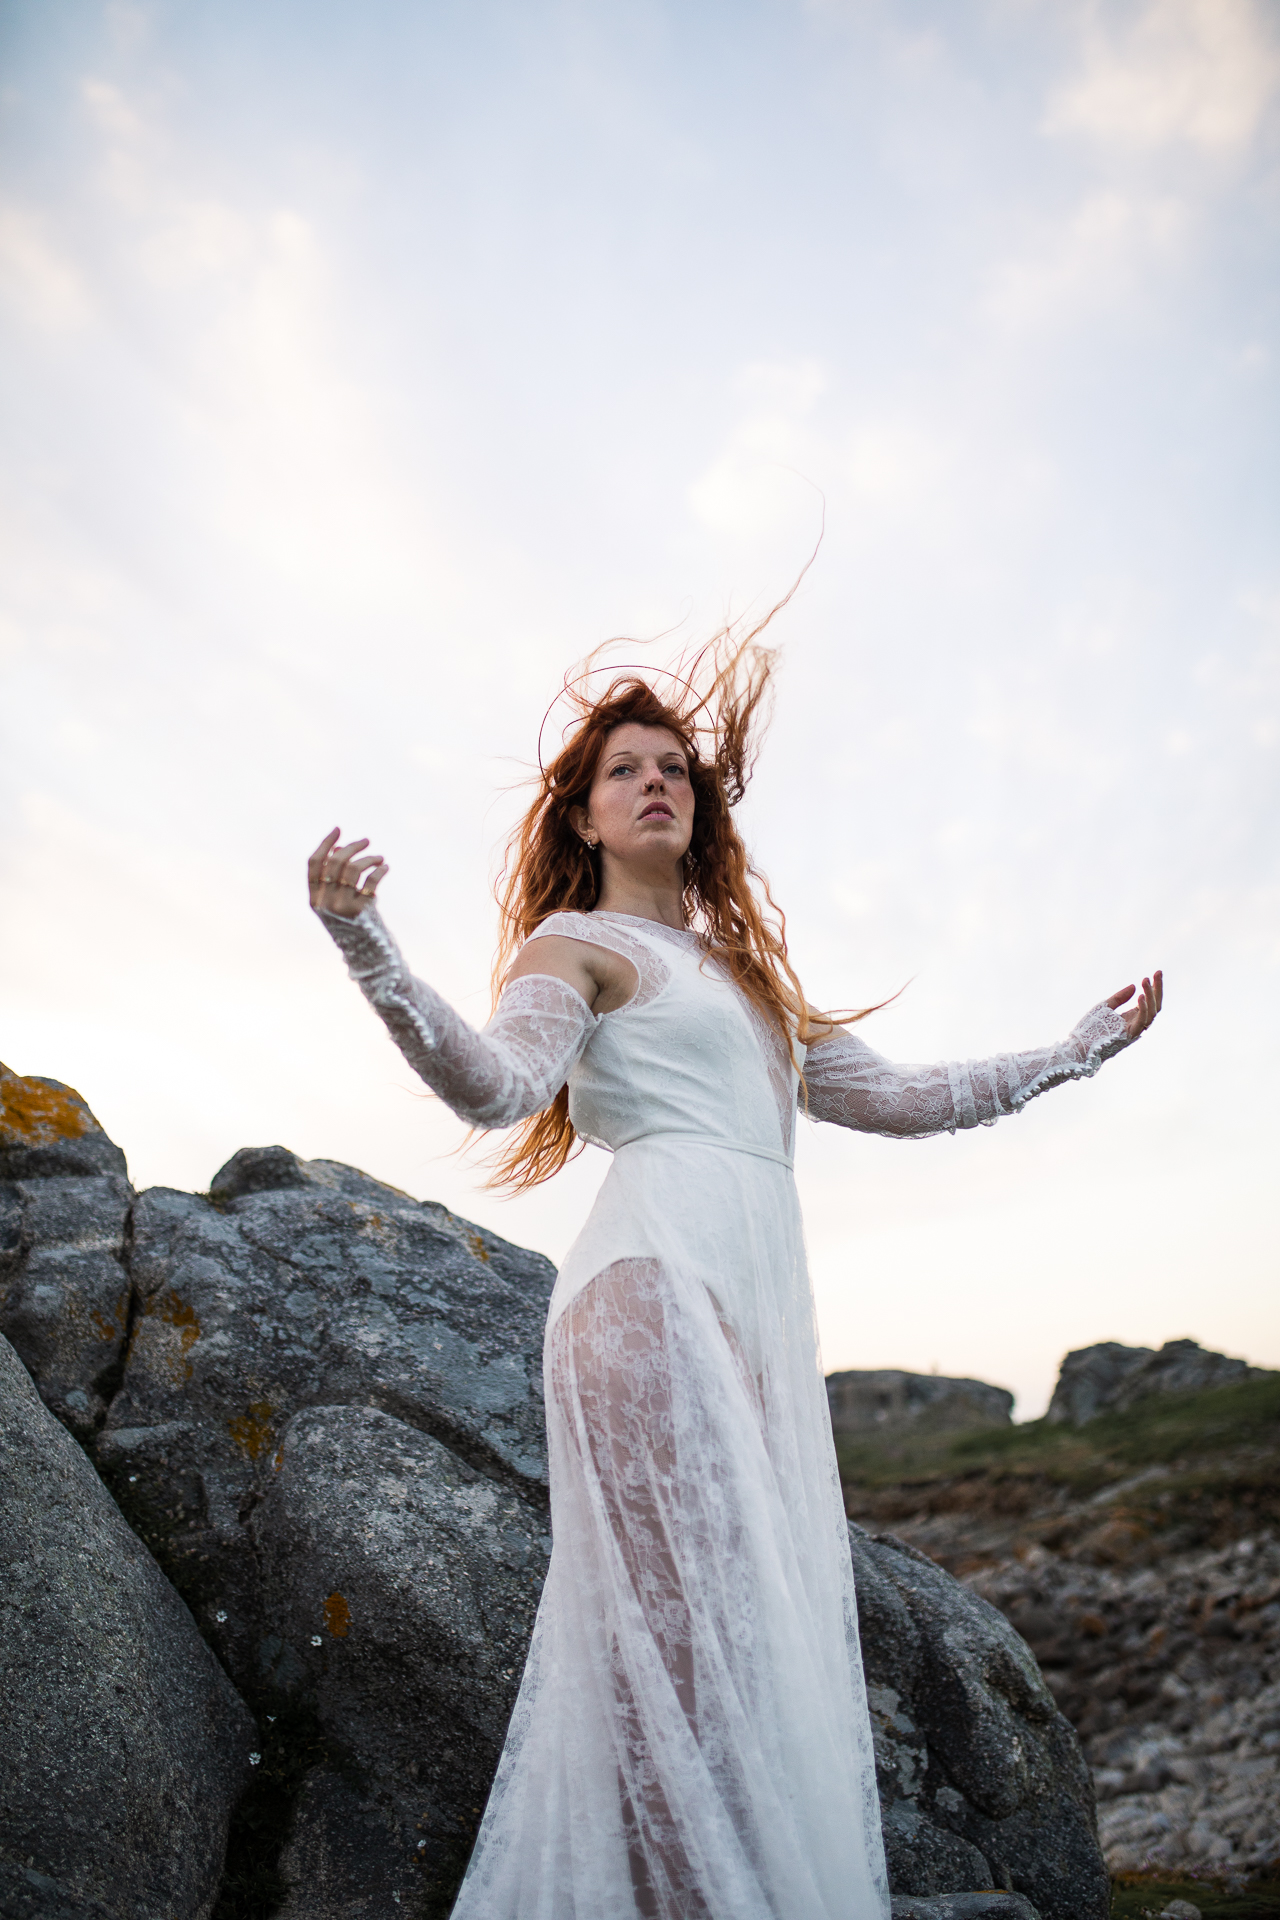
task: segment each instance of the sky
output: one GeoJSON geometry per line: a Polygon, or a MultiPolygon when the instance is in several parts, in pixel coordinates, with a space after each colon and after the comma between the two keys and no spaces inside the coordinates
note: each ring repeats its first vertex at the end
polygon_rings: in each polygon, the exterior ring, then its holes
{"type": "Polygon", "coordinates": [[[329,827],[369,834],[390,863],[383,908],[415,968],[473,1021],[487,1017],[496,870],[562,672],[608,636],[635,635],[657,662],[787,591],[826,522],[819,558],[772,632],[781,647],[775,716],[740,823],[787,914],[791,956],[816,1002],[857,1006],[906,990],[861,1031],[900,1060],[968,1058],[1061,1038],[1097,999],[1161,964],[1167,1008],[1135,1050],[988,1131],[907,1144],[802,1125],[797,1162],[826,1365],[970,1374],[1014,1389],[1022,1419],[1043,1411],[1064,1351],[1106,1338],[1151,1346],[1179,1336],[1280,1366],[1275,1182],[1280,972],[1280,420],[1277,416],[1280,17],[1270,0],[414,0],[0,1],[0,900],[0,1058],[76,1086],[127,1153],[134,1182],[201,1189],[238,1147],[270,1143],[345,1161],[561,1259],[608,1165],[592,1148],[551,1184],[514,1200],[487,1188],[483,1153],[403,1065],[306,907],[304,857],[329,827]]]}

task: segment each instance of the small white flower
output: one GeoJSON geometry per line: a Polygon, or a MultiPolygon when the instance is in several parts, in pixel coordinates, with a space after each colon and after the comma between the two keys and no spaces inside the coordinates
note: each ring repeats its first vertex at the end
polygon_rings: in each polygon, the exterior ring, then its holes
{"type": "Polygon", "coordinates": [[[322,1639],[320,1635],[312,1635],[310,1644],[314,1647],[318,1647],[322,1645],[322,1639]]]}
{"type": "Polygon", "coordinates": [[[128,1478],[129,1484],[133,1484],[137,1482],[138,1476],[137,1474],[131,1474],[128,1478]]]}
{"type": "Polygon", "coordinates": [[[275,1722],[276,1716],[270,1715],[265,1716],[268,1724],[274,1724],[275,1722]]]}
{"type": "Polygon", "coordinates": [[[401,1898],[399,1891],[393,1891],[392,1898],[399,1905],[401,1898]]]}
{"type": "Polygon", "coordinates": [[[219,1624],[227,1622],[228,1616],[227,1611],[219,1609],[215,1614],[215,1619],[219,1624]]]}
{"type": "Polygon", "coordinates": [[[421,1852],[425,1850],[427,1846],[425,1839],[418,1842],[417,1847],[417,1851],[421,1852]]]}
{"type": "Polygon", "coordinates": [[[261,1759],[261,1754],[258,1752],[251,1752],[248,1757],[250,1766],[255,1766],[259,1764],[261,1759]]]}

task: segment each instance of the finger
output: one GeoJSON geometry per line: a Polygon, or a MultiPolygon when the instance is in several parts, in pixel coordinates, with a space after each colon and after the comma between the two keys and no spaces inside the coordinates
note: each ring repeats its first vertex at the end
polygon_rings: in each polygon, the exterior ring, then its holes
{"type": "Polygon", "coordinates": [[[1119,1009],[1132,997],[1136,990],[1134,985],[1130,984],[1124,988],[1118,990],[1110,996],[1106,1003],[1111,1009],[1119,1009]]]}
{"type": "Polygon", "coordinates": [[[349,876],[349,863],[370,843],[366,837],[336,848],[330,859],[328,876],[332,884],[343,885],[351,884],[349,876]]]}
{"type": "Polygon", "coordinates": [[[314,878],[318,877],[323,870],[324,863],[339,837],[339,829],[335,828],[327,834],[308,859],[308,873],[314,878]]]}
{"type": "Polygon", "coordinates": [[[367,855],[349,862],[348,870],[353,880],[366,870],[382,863],[382,855],[367,855]]]}
{"type": "Polygon", "coordinates": [[[389,870],[388,865],[384,862],[380,862],[374,870],[367,875],[359,890],[362,898],[369,897],[375,894],[378,886],[389,870]]]}
{"type": "Polygon", "coordinates": [[[1162,971],[1157,969],[1153,977],[1156,1011],[1159,1012],[1162,1006],[1163,992],[1163,984],[1162,971]]]}

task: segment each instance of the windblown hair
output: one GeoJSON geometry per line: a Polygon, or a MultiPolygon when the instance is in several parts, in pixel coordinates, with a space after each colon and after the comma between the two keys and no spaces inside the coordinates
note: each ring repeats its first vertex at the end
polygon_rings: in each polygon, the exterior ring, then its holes
{"type": "MultiPolygon", "coordinates": [[[[556,911],[590,911],[598,899],[600,851],[590,849],[570,822],[570,809],[585,806],[609,736],[619,725],[634,723],[667,728],[685,747],[695,805],[691,843],[684,860],[686,924],[704,934],[711,955],[791,1046],[806,1043],[813,1031],[805,997],[788,959],[784,915],[772,898],[766,878],[753,866],[731,815],[751,777],[765,720],[776,652],[759,645],[759,636],[785,599],[745,634],[728,626],[671,677],[679,697],[663,699],[638,672],[621,674],[595,699],[584,690],[601,649],[564,683],[563,694],[576,713],[560,752],[541,771],[534,800],[509,840],[497,888],[502,927],[493,975],[495,1001],[516,953],[534,930],[556,911]]],[[[566,1085],[548,1108],[520,1124],[498,1153],[491,1184],[522,1190],[541,1183],[563,1167],[575,1149],[566,1085]]]]}

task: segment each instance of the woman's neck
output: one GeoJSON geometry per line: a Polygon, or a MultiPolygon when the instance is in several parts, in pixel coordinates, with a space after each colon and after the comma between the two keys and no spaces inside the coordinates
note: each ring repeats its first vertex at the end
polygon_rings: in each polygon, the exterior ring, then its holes
{"type": "Polygon", "coordinates": [[[652,875],[638,874],[620,865],[605,850],[603,854],[601,887],[594,911],[622,914],[653,921],[668,927],[680,929],[685,928],[683,862],[679,863],[674,874],[652,875]]]}

